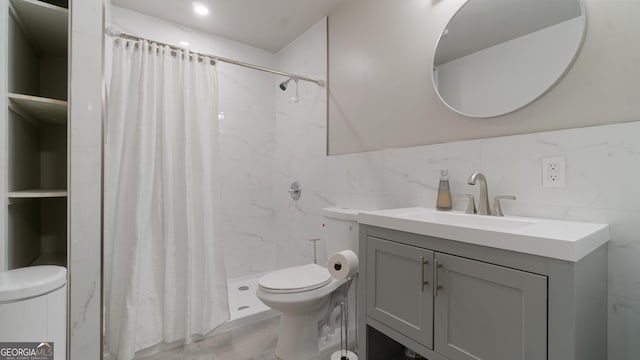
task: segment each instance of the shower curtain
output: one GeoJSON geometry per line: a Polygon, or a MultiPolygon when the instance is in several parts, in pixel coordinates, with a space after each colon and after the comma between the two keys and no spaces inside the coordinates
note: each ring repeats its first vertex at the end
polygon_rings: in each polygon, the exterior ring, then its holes
{"type": "Polygon", "coordinates": [[[197,59],[187,52],[179,52],[144,41],[134,42],[119,40],[114,43],[111,85],[105,127],[105,187],[104,191],[105,295],[106,342],[109,352],[121,360],[132,360],[136,351],[162,343],[191,342],[199,335],[204,335],[229,318],[222,240],[215,236],[216,204],[219,198],[218,185],[218,89],[216,67],[207,59],[197,59]]]}

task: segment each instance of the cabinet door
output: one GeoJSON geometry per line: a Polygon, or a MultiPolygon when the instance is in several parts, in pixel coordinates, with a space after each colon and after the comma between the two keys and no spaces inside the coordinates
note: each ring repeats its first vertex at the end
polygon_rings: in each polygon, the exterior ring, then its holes
{"type": "Polygon", "coordinates": [[[429,348],[433,348],[433,297],[431,284],[433,279],[433,252],[419,248],[370,237],[367,237],[367,256],[366,277],[367,296],[366,303],[368,316],[379,321],[429,348]]]}
{"type": "Polygon", "coordinates": [[[450,255],[436,253],[436,285],[441,287],[437,292],[435,298],[435,351],[452,360],[542,360],[547,358],[547,277],[450,255]]]}

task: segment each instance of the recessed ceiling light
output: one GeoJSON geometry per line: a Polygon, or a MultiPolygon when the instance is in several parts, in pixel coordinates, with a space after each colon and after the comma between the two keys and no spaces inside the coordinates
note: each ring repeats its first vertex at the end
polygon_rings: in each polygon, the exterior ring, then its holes
{"type": "Polygon", "coordinates": [[[199,15],[204,16],[209,14],[209,9],[203,4],[199,2],[194,2],[193,4],[193,8],[195,12],[199,15]]]}
{"type": "Polygon", "coordinates": [[[190,45],[189,42],[185,41],[181,41],[178,43],[182,46],[186,46],[185,47],[190,45]]]}

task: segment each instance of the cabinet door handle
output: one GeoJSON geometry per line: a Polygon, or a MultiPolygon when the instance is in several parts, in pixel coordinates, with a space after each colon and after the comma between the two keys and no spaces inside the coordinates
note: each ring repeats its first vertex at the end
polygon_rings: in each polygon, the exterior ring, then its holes
{"type": "Polygon", "coordinates": [[[421,271],[420,282],[421,291],[424,292],[424,288],[426,284],[427,285],[430,283],[427,281],[425,281],[425,265],[428,264],[428,260],[425,260],[424,256],[420,256],[421,267],[421,271]]]}
{"type": "Polygon", "coordinates": [[[438,290],[443,288],[439,283],[439,274],[438,269],[444,267],[439,263],[437,259],[434,259],[434,278],[433,295],[435,298],[438,294],[438,290]]]}

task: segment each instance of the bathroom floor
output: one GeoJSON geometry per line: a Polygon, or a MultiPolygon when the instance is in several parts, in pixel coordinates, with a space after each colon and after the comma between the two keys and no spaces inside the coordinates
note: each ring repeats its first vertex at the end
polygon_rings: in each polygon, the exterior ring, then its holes
{"type": "Polygon", "coordinates": [[[258,360],[276,360],[275,351],[277,340],[277,332],[280,318],[276,317],[261,321],[251,326],[246,326],[217,335],[187,346],[143,358],[145,360],[258,360]]]}

